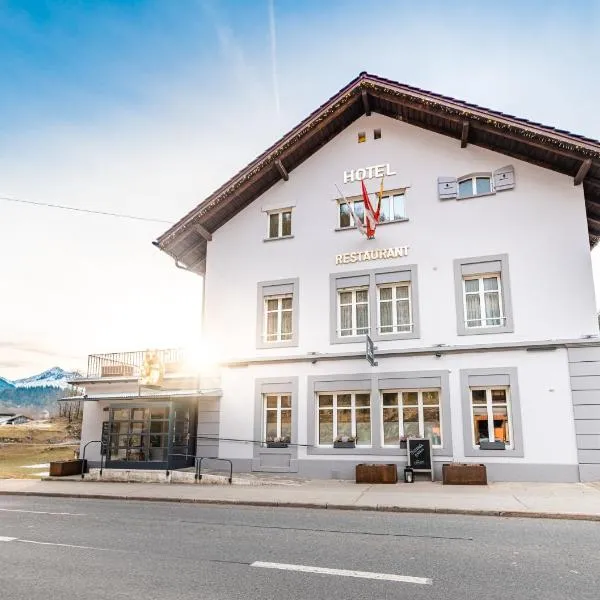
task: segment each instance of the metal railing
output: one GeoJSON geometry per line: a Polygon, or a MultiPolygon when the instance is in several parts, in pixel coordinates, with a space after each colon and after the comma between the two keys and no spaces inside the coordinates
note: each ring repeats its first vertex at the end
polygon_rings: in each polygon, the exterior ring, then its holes
{"type": "MultiPolygon", "coordinates": [[[[88,361],[87,378],[114,377],[138,377],[145,358],[147,350],[104,354],[94,354],[88,356],[88,361]]],[[[176,367],[182,365],[184,361],[184,349],[176,348],[174,349],[161,349],[156,351],[161,361],[165,366],[166,372],[169,372],[169,365],[176,367]]]]}
{"type": "Polygon", "coordinates": [[[231,460],[223,458],[215,457],[196,457],[195,462],[195,481],[202,481],[202,472],[201,472],[203,460],[217,460],[227,462],[229,465],[229,476],[228,480],[229,484],[232,484],[232,479],[233,465],[231,460]]]}

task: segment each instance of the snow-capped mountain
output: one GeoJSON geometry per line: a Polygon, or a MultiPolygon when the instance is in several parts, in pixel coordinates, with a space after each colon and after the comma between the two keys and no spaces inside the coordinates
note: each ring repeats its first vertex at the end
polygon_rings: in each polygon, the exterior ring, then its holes
{"type": "Polygon", "coordinates": [[[4,379],[0,380],[0,387],[2,387],[2,380],[10,386],[17,388],[48,387],[63,388],[63,389],[67,387],[67,381],[75,376],[75,373],[66,371],[57,366],[40,373],[26,378],[10,381],[4,379]]]}
{"type": "Polygon", "coordinates": [[[0,377],[0,390],[9,389],[11,389],[15,387],[10,381],[4,378],[0,377]]]}

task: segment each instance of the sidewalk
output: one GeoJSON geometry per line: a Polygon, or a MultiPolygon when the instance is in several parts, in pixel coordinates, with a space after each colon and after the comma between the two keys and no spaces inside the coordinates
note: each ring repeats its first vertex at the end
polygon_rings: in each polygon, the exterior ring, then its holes
{"type": "Polygon", "coordinates": [[[0,495],[24,495],[146,501],[158,501],[334,509],[371,510],[403,512],[461,514],[591,520],[600,521],[600,483],[585,484],[495,483],[484,486],[444,486],[440,483],[418,482],[413,484],[379,485],[357,484],[350,481],[328,480],[289,481],[285,483],[256,485],[237,485],[145,483],[122,483],[83,481],[77,479],[50,481],[6,479],[0,481],[0,495]]]}

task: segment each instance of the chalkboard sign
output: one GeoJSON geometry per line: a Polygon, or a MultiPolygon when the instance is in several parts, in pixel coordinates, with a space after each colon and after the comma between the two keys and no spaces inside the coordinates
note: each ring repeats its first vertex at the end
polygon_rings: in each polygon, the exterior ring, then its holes
{"type": "Polygon", "coordinates": [[[430,438],[409,438],[407,441],[408,465],[416,472],[430,472],[431,474],[432,482],[434,477],[433,470],[431,443],[430,438]]]}
{"type": "Polygon", "coordinates": [[[108,444],[109,444],[110,426],[110,421],[106,421],[102,423],[101,446],[100,452],[103,456],[107,454],[108,444]]]}

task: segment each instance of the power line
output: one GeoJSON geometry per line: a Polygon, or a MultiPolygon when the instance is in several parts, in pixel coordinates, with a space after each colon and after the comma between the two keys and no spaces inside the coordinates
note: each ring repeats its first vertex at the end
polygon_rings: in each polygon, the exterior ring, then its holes
{"type": "Polygon", "coordinates": [[[172,221],[132,215],[95,210],[55,204],[40,202],[5,196],[0,196],[0,200],[37,206],[46,207],[85,213],[102,215],[141,221],[159,223],[173,225],[172,221]]]}

